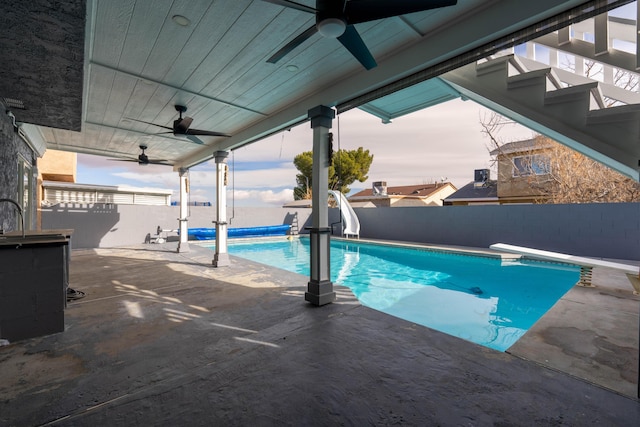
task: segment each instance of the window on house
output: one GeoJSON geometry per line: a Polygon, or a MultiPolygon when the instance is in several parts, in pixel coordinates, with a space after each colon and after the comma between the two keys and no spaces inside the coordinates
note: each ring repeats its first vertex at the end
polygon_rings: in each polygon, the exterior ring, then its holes
{"type": "Polygon", "coordinates": [[[542,154],[532,155],[513,157],[513,171],[512,176],[517,177],[535,175],[544,175],[550,173],[550,159],[548,155],[542,154]]]}

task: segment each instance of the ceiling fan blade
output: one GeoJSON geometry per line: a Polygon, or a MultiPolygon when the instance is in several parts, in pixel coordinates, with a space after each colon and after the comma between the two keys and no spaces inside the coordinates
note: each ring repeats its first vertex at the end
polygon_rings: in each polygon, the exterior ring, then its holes
{"type": "Polygon", "coordinates": [[[189,136],[193,136],[197,135],[198,136],[213,136],[226,137],[230,137],[230,135],[225,133],[218,132],[206,130],[190,129],[188,129],[185,133],[185,135],[189,136]]]}
{"type": "Polygon", "coordinates": [[[338,39],[349,52],[362,64],[365,69],[370,70],[378,65],[353,25],[348,25],[345,30],[345,31],[338,39]]]}
{"type": "Polygon", "coordinates": [[[203,145],[204,145],[204,143],[201,139],[194,135],[186,134],[185,135],[187,139],[196,144],[203,145]]]}
{"type": "Polygon", "coordinates": [[[145,163],[151,164],[164,165],[168,166],[172,166],[173,164],[168,162],[167,160],[149,160],[145,163]]]}
{"type": "Polygon", "coordinates": [[[110,158],[106,160],[114,161],[118,161],[133,162],[137,163],[141,165],[151,164],[155,164],[171,166],[174,164],[168,162],[167,160],[150,160],[144,161],[137,159],[116,159],[110,158]]]}
{"type": "Polygon", "coordinates": [[[360,0],[356,1],[346,1],[345,16],[348,24],[353,24],[371,21],[396,16],[444,7],[456,5],[458,0],[395,0],[391,1],[387,0],[360,0]]]}
{"type": "Polygon", "coordinates": [[[276,63],[286,55],[297,47],[316,33],[318,31],[315,24],[309,28],[292,40],[287,44],[279,50],[266,61],[269,63],[276,63]]]}
{"type": "Polygon", "coordinates": [[[150,122],[140,120],[131,118],[126,118],[124,119],[129,120],[143,123],[159,127],[173,131],[173,128],[161,125],[160,125],[150,122]]]}
{"type": "Polygon", "coordinates": [[[190,117],[186,116],[184,118],[176,120],[174,124],[174,133],[177,134],[186,134],[193,121],[194,120],[190,117]]]}
{"type": "Polygon", "coordinates": [[[302,4],[291,1],[285,0],[262,0],[262,1],[282,6],[295,9],[313,14],[314,13],[316,12],[316,9],[310,7],[302,4]]]}

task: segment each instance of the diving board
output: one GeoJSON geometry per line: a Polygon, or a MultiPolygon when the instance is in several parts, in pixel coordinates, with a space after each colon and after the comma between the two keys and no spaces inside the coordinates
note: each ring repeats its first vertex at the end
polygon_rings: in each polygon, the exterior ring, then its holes
{"type": "Polygon", "coordinates": [[[640,267],[634,265],[614,262],[591,258],[577,256],[525,247],[501,243],[497,243],[489,246],[492,249],[504,252],[525,255],[529,257],[543,260],[564,262],[574,264],[580,266],[580,280],[577,284],[581,286],[591,287],[595,286],[591,283],[592,271],[592,267],[601,267],[614,269],[622,271],[626,274],[635,290],[633,294],[640,294],[640,267]]]}

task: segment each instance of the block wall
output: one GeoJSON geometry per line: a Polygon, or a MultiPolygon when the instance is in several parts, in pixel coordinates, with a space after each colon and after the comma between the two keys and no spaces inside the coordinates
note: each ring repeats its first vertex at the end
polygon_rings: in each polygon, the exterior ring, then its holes
{"type": "Polygon", "coordinates": [[[448,206],[417,208],[379,208],[375,209],[359,208],[355,209],[361,223],[361,237],[427,243],[485,248],[494,243],[505,243],[583,256],[632,260],[640,260],[640,203],[597,204],[448,206]]]}

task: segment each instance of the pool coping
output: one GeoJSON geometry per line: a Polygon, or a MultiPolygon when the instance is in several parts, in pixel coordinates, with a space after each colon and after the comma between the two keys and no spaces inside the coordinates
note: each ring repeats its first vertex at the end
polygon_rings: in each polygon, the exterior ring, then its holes
{"type": "MultiPolygon", "coordinates": [[[[581,268],[578,264],[568,262],[545,260],[524,255],[503,252],[488,248],[468,247],[449,245],[428,244],[416,242],[408,242],[376,239],[358,238],[359,239],[331,236],[332,240],[369,244],[383,246],[388,246],[414,249],[424,251],[454,255],[480,257],[498,259],[505,261],[526,260],[526,262],[566,266],[581,268]]],[[[308,235],[296,235],[294,236],[273,236],[241,238],[234,239],[230,244],[237,242],[243,243],[255,241],[260,241],[264,242],[281,240],[281,238],[290,239],[308,238],[308,235]]],[[[205,246],[205,241],[198,241],[197,245],[205,246]]]]}

